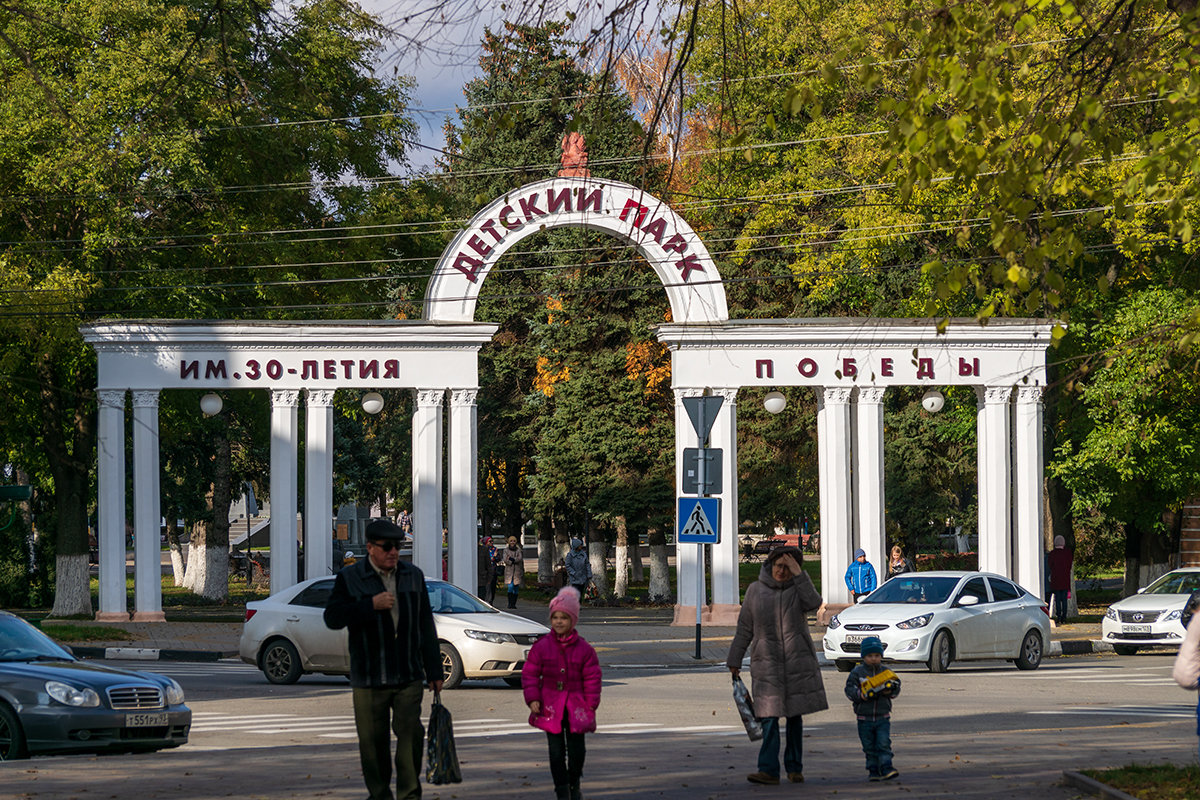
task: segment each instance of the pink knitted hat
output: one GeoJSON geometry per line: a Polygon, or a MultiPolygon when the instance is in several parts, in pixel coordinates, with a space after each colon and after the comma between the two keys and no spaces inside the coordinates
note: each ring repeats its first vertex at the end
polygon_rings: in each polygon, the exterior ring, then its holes
{"type": "Polygon", "coordinates": [[[551,614],[557,611],[565,612],[572,620],[572,625],[577,625],[580,612],[580,594],[573,586],[567,586],[562,588],[549,604],[549,610],[551,614]]]}

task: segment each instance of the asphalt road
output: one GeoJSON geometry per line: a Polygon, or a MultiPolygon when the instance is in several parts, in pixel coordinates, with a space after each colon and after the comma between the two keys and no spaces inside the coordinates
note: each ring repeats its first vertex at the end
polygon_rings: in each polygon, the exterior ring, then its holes
{"type": "MultiPolygon", "coordinates": [[[[1050,659],[1036,672],[1021,672],[1002,662],[956,665],[944,676],[900,666],[903,688],[892,719],[898,781],[868,784],[850,707],[842,694],[845,676],[828,667],[823,673],[831,709],[806,718],[804,786],[756,787],[744,780],[754,769],[757,745],[747,740],[731,704],[728,672],[715,667],[610,668],[606,671],[599,733],[589,736],[584,785],[586,798],[731,798],[788,795],[824,798],[943,797],[972,798],[1076,798],[1084,795],[1061,784],[1062,770],[1143,762],[1187,762],[1196,758],[1195,696],[1178,689],[1170,678],[1172,657],[1161,653],[1120,658],[1109,654],[1050,659]]],[[[348,682],[342,677],[307,676],[294,686],[272,686],[248,665],[225,661],[217,664],[159,663],[152,667],[180,680],[195,715],[190,743],[182,749],[145,755],[53,757],[0,765],[0,783],[6,796],[21,798],[265,798],[323,798],[359,800],[365,795],[359,772],[348,682]]],[[[496,681],[467,684],[442,698],[453,714],[464,783],[448,787],[426,786],[425,798],[552,798],[544,736],[528,726],[520,692],[496,681]]]]}

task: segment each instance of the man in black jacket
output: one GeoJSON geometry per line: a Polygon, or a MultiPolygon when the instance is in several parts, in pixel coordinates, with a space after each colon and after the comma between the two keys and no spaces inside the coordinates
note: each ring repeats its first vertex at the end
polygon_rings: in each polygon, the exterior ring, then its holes
{"type": "Polygon", "coordinates": [[[438,694],[444,684],[437,634],[423,574],[415,565],[399,562],[398,546],[404,539],[403,530],[388,520],[374,520],[366,527],[367,558],[339,571],[323,617],[329,629],[348,628],[353,705],[364,779],[372,800],[392,800],[390,725],[398,735],[395,762],[398,800],[413,800],[421,796],[420,771],[425,734],[420,719],[424,683],[438,694]]]}

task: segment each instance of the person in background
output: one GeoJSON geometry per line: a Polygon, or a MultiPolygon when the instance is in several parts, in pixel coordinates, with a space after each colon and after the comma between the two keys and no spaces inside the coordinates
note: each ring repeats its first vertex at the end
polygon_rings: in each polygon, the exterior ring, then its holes
{"type": "Polygon", "coordinates": [[[1061,535],[1056,535],[1054,539],[1054,547],[1047,557],[1048,573],[1048,592],[1052,602],[1054,619],[1058,625],[1064,624],[1067,617],[1068,603],[1071,585],[1071,574],[1073,563],[1073,551],[1066,548],[1065,538],[1061,535]]]}
{"type": "Polygon", "coordinates": [[[420,769],[425,742],[421,714],[424,685],[439,694],[444,683],[437,632],[423,574],[416,566],[399,560],[398,548],[404,537],[403,531],[389,520],[374,520],[366,526],[367,557],[338,572],[324,612],[324,622],[331,630],[348,629],[353,709],[363,776],[371,800],[394,800],[391,788],[392,761],[390,729],[395,732],[397,742],[395,756],[396,800],[415,800],[421,796],[420,769]]]}
{"type": "Polygon", "coordinates": [[[888,580],[898,575],[915,571],[915,568],[911,560],[905,556],[902,547],[898,544],[894,544],[890,552],[890,557],[886,566],[886,571],[885,580],[888,580]]]}
{"type": "Polygon", "coordinates": [[[587,596],[587,587],[592,578],[592,570],[589,558],[582,539],[577,537],[570,540],[570,549],[564,558],[567,583],[575,588],[579,593],[581,598],[587,596]]]}
{"type": "Polygon", "coordinates": [[[750,783],[776,785],[780,783],[780,717],[786,718],[786,740],[783,763],[789,782],[803,782],[802,715],[826,709],[828,705],[816,652],[807,623],[807,613],[822,608],[822,600],[808,575],[801,570],[802,554],[797,547],[785,546],[774,550],[761,568],[758,579],[747,588],[726,664],[735,679],[739,676],[743,658],[749,648],[754,712],[764,728],[757,764],[757,771],[746,776],[750,783]]]}
{"type": "Polygon", "coordinates": [[[859,736],[866,759],[866,767],[871,781],[890,780],[899,776],[899,772],[894,768],[890,734],[890,717],[892,706],[892,699],[900,694],[900,679],[897,677],[886,683],[885,687],[869,696],[862,689],[863,681],[876,676],[882,671],[883,644],[878,637],[868,636],[860,645],[861,662],[850,672],[845,685],[845,694],[852,703],[857,722],[859,736]]]}
{"type": "Polygon", "coordinates": [[[493,604],[495,597],[496,573],[496,565],[493,559],[494,548],[491,547],[492,540],[490,536],[486,536],[481,539],[477,554],[478,568],[478,598],[489,604],[493,604]]]}
{"type": "Polygon", "coordinates": [[[877,578],[874,568],[867,560],[865,550],[860,548],[855,551],[853,561],[847,569],[844,578],[846,585],[851,592],[853,601],[857,602],[858,598],[873,591],[877,585],[877,578]]]}
{"type": "MultiPolygon", "coordinates": [[[[1183,689],[1196,690],[1200,685],[1200,622],[1196,621],[1197,617],[1195,612],[1200,608],[1200,590],[1192,593],[1181,614],[1181,622],[1186,632],[1173,666],[1173,678],[1183,689]]],[[[1196,709],[1197,718],[1197,733],[1200,737],[1200,703],[1196,709]]]]}
{"type": "Polygon", "coordinates": [[[516,609],[519,590],[524,580],[524,557],[516,536],[508,536],[506,549],[501,552],[500,558],[504,571],[504,580],[507,592],[508,609],[516,609]]]}
{"type": "Polygon", "coordinates": [[[396,523],[400,528],[406,537],[410,537],[412,530],[412,517],[407,509],[402,509],[396,519],[396,523]]]}
{"type": "Polygon", "coordinates": [[[585,734],[596,730],[596,710],[600,702],[602,675],[596,651],[576,631],[580,609],[580,596],[572,586],[562,588],[549,604],[552,633],[539,639],[533,646],[523,668],[521,677],[525,702],[530,709],[529,724],[547,733],[550,767],[557,800],[583,800],[580,783],[586,753],[585,734]]]}

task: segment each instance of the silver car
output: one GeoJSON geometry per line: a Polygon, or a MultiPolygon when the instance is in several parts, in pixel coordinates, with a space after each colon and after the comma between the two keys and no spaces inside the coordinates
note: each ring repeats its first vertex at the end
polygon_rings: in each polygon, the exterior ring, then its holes
{"type": "MultiPolygon", "coordinates": [[[[262,670],[268,681],[278,684],[294,684],[304,673],[349,674],[348,631],[327,629],[322,616],[335,580],[333,575],[306,580],[261,601],[248,603],[238,651],[242,660],[262,670]]],[[[520,673],[533,642],[550,631],[546,626],[500,611],[448,582],[427,579],[426,583],[438,634],[443,670],[444,688],[455,688],[464,679],[503,678],[510,686],[520,686],[520,673]]]]}
{"type": "Polygon", "coordinates": [[[906,573],[893,578],[832,618],[823,640],[825,655],[843,671],[849,671],[858,660],[861,642],[868,636],[879,636],[884,646],[884,661],[925,663],[931,672],[945,672],[953,660],[1002,659],[1014,662],[1019,669],[1037,669],[1050,639],[1048,608],[1042,601],[1007,578],[986,572],[937,571],[906,573]]]}
{"type": "Polygon", "coordinates": [[[1185,630],[1181,621],[1181,615],[1187,601],[1193,592],[1200,589],[1200,569],[1180,569],[1166,573],[1136,594],[1116,602],[1108,608],[1102,621],[1102,640],[1111,644],[1115,652],[1121,655],[1133,655],[1140,649],[1167,647],[1178,648],[1184,638],[1185,630]]]}

